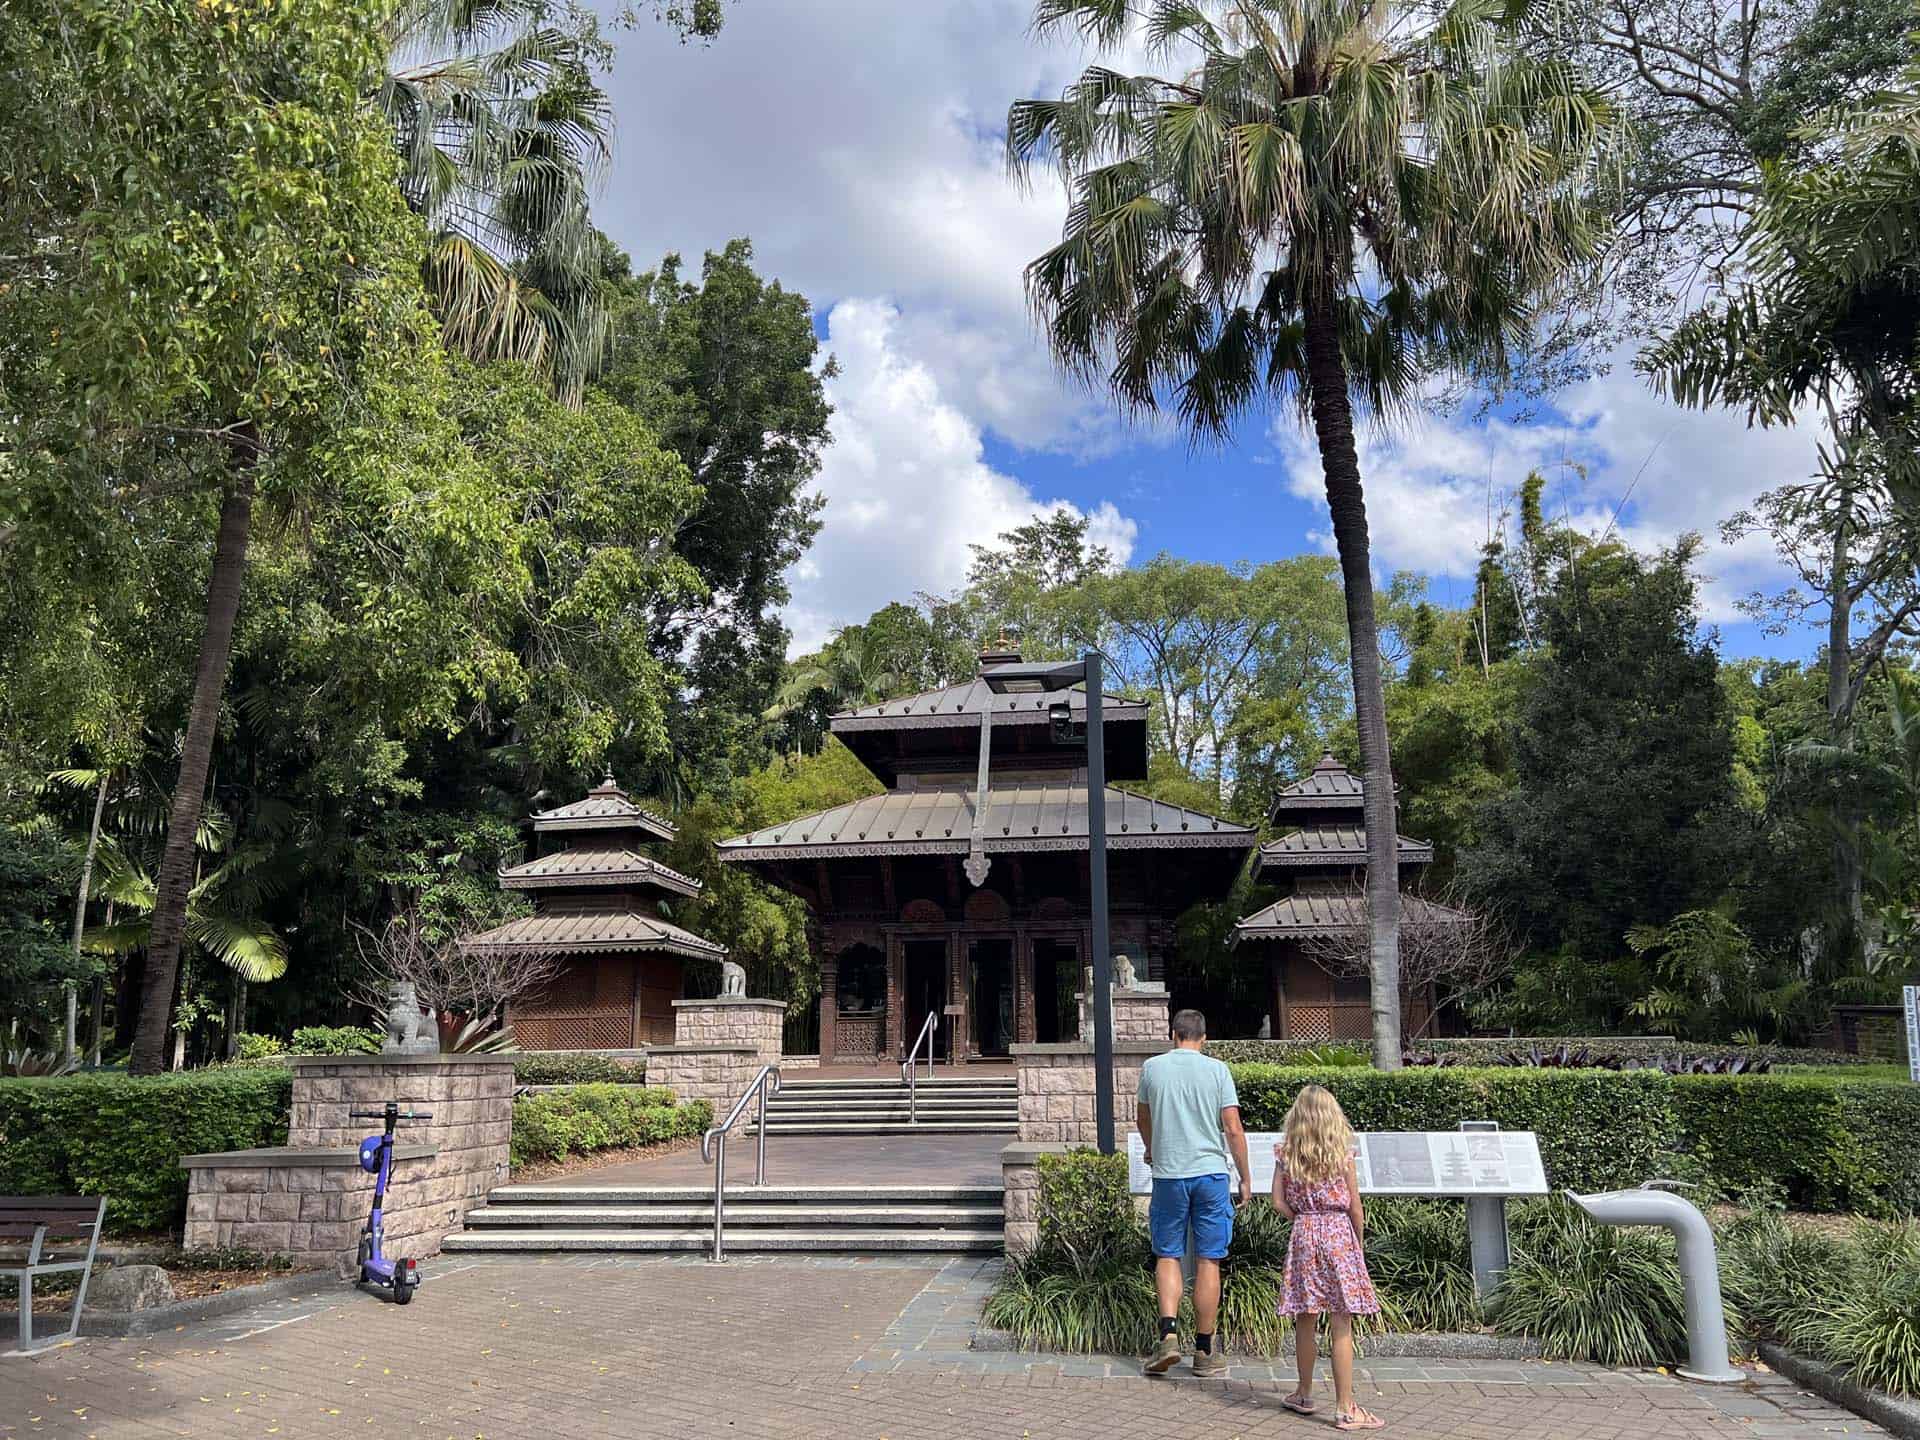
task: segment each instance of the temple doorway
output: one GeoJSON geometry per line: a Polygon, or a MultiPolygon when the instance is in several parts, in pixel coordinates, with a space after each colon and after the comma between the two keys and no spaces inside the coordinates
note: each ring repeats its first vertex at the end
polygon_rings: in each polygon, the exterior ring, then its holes
{"type": "Polygon", "coordinates": [[[1014,1035],[1014,1014],[1015,994],[1012,969],[1012,940],[1007,938],[971,940],[969,949],[972,990],[970,1010],[972,1048],[975,1054],[987,1057],[1004,1057],[1009,1054],[1014,1035]]]}
{"type": "MultiPolygon", "coordinates": [[[[910,1047],[917,1041],[928,1014],[940,1014],[946,1006],[948,943],[942,940],[909,940],[904,943],[905,1029],[902,1045],[910,1047]]],[[[951,1059],[951,1037],[946,1019],[943,1015],[933,1038],[933,1053],[941,1059],[951,1059]]]]}
{"type": "Polygon", "coordinates": [[[1037,939],[1033,942],[1035,1039],[1041,1043],[1067,1042],[1078,1039],[1078,993],[1081,969],[1078,946],[1069,940],[1037,939]]]}

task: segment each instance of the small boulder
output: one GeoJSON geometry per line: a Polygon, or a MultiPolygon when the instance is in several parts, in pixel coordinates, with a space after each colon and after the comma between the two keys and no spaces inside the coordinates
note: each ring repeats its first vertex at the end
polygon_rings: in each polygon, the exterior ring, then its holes
{"type": "Polygon", "coordinates": [[[86,1302],[103,1310],[120,1311],[142,1311],[171,1303],[175,1297],[169,1274],[160,1266],[149,1264],[116,1265],[91,1281],[86,1302]]]}

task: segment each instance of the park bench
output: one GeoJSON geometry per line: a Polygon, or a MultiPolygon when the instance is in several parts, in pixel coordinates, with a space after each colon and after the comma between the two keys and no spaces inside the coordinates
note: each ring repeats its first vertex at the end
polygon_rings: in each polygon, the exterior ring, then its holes
{"type": "Polygon", "coordinates": [[[19,1286],[19,1353],[27,1353],[76,1336],[103,1225],[107,1202],[104,1197],[0,1197],[0,1278],[13,1277],[19,1286]],[[33,1282],[39,1276],[80,1271],[79,1286],[73,1298],[69,1325],[64,1332],[35,1342],[32,1325],[33,1282]],[[85,1240],[85,1258],[76,1258],[81,1240],[85,1240]],[[49,1251],[49,1241],[57,1242],[57,1250],[49,1251]]]}

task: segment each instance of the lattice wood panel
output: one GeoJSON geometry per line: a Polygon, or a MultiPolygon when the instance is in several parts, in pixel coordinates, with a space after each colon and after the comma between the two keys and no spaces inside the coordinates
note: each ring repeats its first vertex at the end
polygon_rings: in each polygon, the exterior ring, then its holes
{"type": "Polygon", "coordinates": [[[511,1016],[517,1039],[523,1049],[621,1049],[633,1046],[634,961],[624,958],[600,958],[574,961],[561,970],[540,994],[515,1003],[511,1016]]]}

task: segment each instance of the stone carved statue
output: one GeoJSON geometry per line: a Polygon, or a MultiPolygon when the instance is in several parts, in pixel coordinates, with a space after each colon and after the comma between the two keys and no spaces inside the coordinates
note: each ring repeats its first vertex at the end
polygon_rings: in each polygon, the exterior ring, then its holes
{"type": "Polygon", "coordinates": [[[722,968],[722,981],[721,998],[744,998],[746,994],[746,975],[743,967],[737,963],[730,960],[723,960],[721,964],[722,968]]]}
{"type": "Polygon", "coordinates": [[[1111,958],[1111,962],[1114,988],[1125,990],[1136,989],[1137,978],[1133,960],[1126,952],[1116,952],[1111,958]]]}
{"type": "Polygon", "coordinates": [[[1263,1014],[1261,1024],[1257,1033],[1257,1038],[1264,1040],[1272,1039],[1271,1028],[1271,1014],[1263,1014]]]}
{"type": "Polygon", "coordinates": [[[440,1048],[437,1027],[428,1027],[413,983],[396,981],[389,986],[389,1003],[385,1018],[386,1038],[382,1045],[382,1054],[437,1054],[440,1048]]]}

